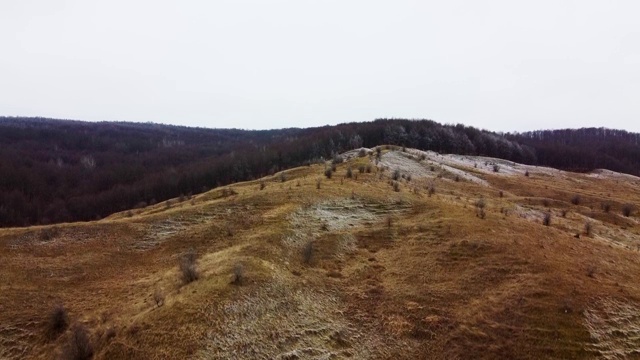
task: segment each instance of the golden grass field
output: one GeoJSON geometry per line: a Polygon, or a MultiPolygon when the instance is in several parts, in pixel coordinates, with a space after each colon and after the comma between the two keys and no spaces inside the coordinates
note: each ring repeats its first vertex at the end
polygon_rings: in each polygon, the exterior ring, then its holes
{"type": "Polygon", "coordinates": [[[640,218],[637,211],[625,218],[622,213],[623,204],[640,204],[640,178],[608,172],[579,174],[515,164],[501,160],[396,150],[385,150],[377,168],[374,156],[354,157],[339,165],[330,180],[324,176],[326,164],[291,169],[260,180],[222,187],[180,202],[164,203],[117,214],[99,221],[24,228],[0,229],[0,359],[52,359],[69,357],[73,349],[72,335],[79,324],[86,328],[94,359],[511,359],[640,358],[640,218]],[[179,261],[190,250],[197,254],[198,279],[185,285],[180,278],[179,261]],[[69,326],[51,335],[50,317],[55,306],[66,308],[69,326]],[[396,168],[412,179],[399,179],[397,192],[390,181],[396,168]],[[238,266],[242,266],[241,281],[234,281],[238,266]],[[360,166],[372,165],[371,173],[358,171],[360,166]],[[550,226],[542,225],[546,213],[550,214],[550,226]],[[491,170],[492,162],[501,164],[498,173],[491,170]],[[352,168],[354,178],[346,178],[348,167],[352,168]],[[476,206],[481,198],[486,206],[481,210],[476,206]]]}

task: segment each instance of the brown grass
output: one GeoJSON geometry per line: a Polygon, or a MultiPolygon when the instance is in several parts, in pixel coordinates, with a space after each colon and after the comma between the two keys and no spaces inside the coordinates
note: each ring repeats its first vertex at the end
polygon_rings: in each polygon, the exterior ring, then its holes
{"type": "Polygon", "coordinates": [[[639,220],[634,211],[627,219],[620,211],[625,203],[640,204],[640,188],[630,180],[595,178],[584,174],[550,175],[531,169],[530,178],[506,174],[507,170],[481,175],[491,186],[443,178],[413,176],[410,185],[424,189],[438,187],[438,192],[393,191],[386,177],[366,170],[374,159],[358,157],[336,165],[340,174],[363,165],[366,171],[340,185],[340,177],[325,178],[323,164],[287,170],[287,181],[296,180],[300,187],[268,186],[259,191],[261,183],[278,183],[279,175],[214,190],[196,196],[193,203],[151,204],[128,218],[126,212],[95,222],[56,225],[55,236],[42,238],[44,227],[0,229],[0,359],[48,359],[80,344],[91,345],[94,359],[213,358],[371,358],[375,359],[550,358],[596,358],[611,353],[611,346],[619,346],[630,355],[639,349],[630,330],[640,325],[632,310],[640,307],[639,220]],[[64,304],[84,330],[66,329],[53,339],[42,337],[53,299],[64,304]],[[184,286],[180,259],[192,248],[199,280],[184,286]],[[300,258],[306,241],[313,241],[313,266],[304,266],[300,258]],[[588,221],[595,227],[591,237],[575,238],[588,221]],[[485,198],[484,219],[476,216],[476,200],[485,198]],[[613,312],[625,310],[624,324],[612,324],[613,312]],[[545,211],[555,214],[549,228],[540,225],[545,211]],[[162,289],[163,307],[153,299],[156,289],[162,289]],[[601,203],[612,203],[612,212],[598,211],[601,203]],[[600,347],[591,334],[607,334],[600,347]],[[569,203],[576,193],[582,198],[578,207],[569,203]],[[295,213],[309,214],[300,221],[291,220],[295,213]],[[571,206],[571,212],[562,218],[560,211],[571,206]],[[318,179],[323,177],[322,188],[315,188],[318,179]],[[242,264],[239,277],[235,265],[242,264]]]}

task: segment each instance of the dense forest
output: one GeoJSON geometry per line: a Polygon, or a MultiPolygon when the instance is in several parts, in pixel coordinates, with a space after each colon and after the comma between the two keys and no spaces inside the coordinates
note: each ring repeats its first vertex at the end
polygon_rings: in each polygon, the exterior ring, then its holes
{"type": "Polygon", "coordinates": [[[371,147],[381,144],[394,144],[447,153],[491,156],[529,164],[538,164],[579,171],[603,168],[640,175],[640,135],[617,130],[593,129],[542,131],[519,134],[499,134],[461,125],[444,125],[428,120],[381,119],[365,123],[351,123],[313,128],[254,131],[227,129],[194,128],[147,123],[103,122],[95,123],[53,119],[0,117],[0,226],[17,226],[97,219],[119,211],[162,201],[182,195],[194,194],[222,185],[261,177],[288,168],[330,158],[333,154],[362,146],[371,147]]]}

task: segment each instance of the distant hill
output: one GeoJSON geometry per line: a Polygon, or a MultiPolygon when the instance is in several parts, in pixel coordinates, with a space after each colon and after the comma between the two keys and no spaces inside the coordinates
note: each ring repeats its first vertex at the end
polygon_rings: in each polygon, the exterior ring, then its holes
{"type": "Polygon", "coordinates": [[[381,119],[364,123],[351,123],[313,128],[259,131],[195,128],[148,123],[102,122],[97,123],[39,118],[0,117],[0,226],[23,226],[73,221],[93,220],[123,210],[147,205],[184,195],[199,193],[218,186],[261,177],[288,168],[312,163],[346,150],[383,144],[393,144],[446,153],[490,156],[527,164],[538,164],[579,171],[602,168],[638,175],[640,171],[640,154],[639,135],[616,130],[592,129],[549,131],[519,134],[499,134],[461,125],[444,125],[428,120],[381,119]]]}

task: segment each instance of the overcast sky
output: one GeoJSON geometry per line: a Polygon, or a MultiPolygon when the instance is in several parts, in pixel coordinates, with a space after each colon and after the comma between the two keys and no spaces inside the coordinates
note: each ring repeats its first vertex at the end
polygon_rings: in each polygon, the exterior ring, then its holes
{"type": "Polygon", "coordinates": [[[92,120],[146,121],[208,127],[267,128],[302,127],[370,120],[383,117],[426,118],[445,123],[462,123],[496,131],[519,131],[546,128],[597,126],[640,131],[640,1],[404,1],[293,0],[279,1],[214,0],[204,1],[130,0],[91,1],[86,0],[1,0],[0,5],[0,114],[92,120]]]}

